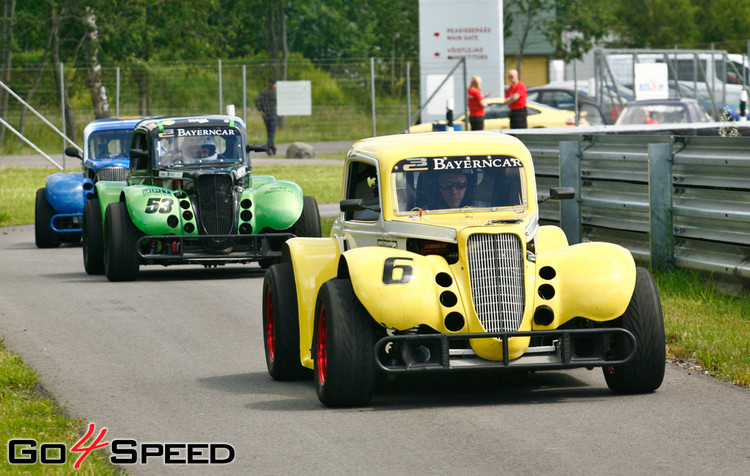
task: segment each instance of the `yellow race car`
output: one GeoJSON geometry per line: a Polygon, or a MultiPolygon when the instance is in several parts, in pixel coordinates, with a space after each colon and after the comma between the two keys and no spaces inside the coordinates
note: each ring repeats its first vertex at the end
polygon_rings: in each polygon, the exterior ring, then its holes
{"type": "MultiPolygon", "coordinates": [[[[575,113],[571,111],[558,109],[531,101],[527,101],[527,122],[528,128],[557,128],[575,126],[575,113]]],[[[490,130],[510,129],[509,107],[505,105],[503,98],[487,98],[488,105],[485,109],[485,115],[484,130],[490,130]]],[[[445,121],[440,121],[436,124],[428,123],[411,126],[407,132],[411,133],[424,132],[430,132],[438,128],[445,130],[445,121]]],[[[466,130],[464,114],[454,121],[454,125],[459,126],[461,130],[466,130]]],[[[586,126],[590,125],[586,118],[588,113],[581,111],[580,116],[579,126],[586,126]]]]}
{"type": "MultiPolygon", "coordinates": [[[[533,163],[527,148],[514,137],[492,132],[460,132],[386,136],[362,140],[352,145],[345,162],[341,211],[328,238],[293,238],[285,242],[280,263],[270,267],[264,279],[263,298],[264,339],[268,371],[276,381],[308,378],[311,369],[320,401],[327,406],[354,406],[368,404],[374,393],[376,377],[417,372],[489,370],[554,370],[579,367],[603,367],[607,385],[617,393],[651,392],[661,385],[665,364],[665,336],[659,294],[649,271],[637,267],[629,250],[614,244],[593,242],[570,245],[560,227],[538,225],[538,204],[533,163]]],[[[554,188],[544,193],[546,199],[574,198],[573,188],[554,188]]]]}

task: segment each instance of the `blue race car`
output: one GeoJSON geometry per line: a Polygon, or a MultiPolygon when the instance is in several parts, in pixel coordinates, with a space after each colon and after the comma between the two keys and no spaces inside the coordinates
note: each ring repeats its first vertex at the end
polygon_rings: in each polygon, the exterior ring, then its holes
{"type": "Polygon", "coordinates": [[[95,120],[86,126],[83,133],[83,157],[76,148],[71,147],[65,148],[65,155],[82,159],[82,172],[54,173],[47,178],[46,187],[39,189],[36,194],[35,217],[35,241],[38,248],[50,248],[57,247],[63,242],[78,242],[81,238],[84,203],[94,195],[94,183],[100,180],[111,181],[125,180],[129,169],[129,150],[132,133],[135,125],[145,117],[111,118],[95,120]]]}

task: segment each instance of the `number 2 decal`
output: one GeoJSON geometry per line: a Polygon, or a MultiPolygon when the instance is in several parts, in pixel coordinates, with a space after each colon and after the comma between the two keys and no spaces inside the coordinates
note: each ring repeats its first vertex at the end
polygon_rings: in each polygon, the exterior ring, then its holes
{"type": "Polygon", "coordinates": [[[411,281],[413,267],[405,264],[396,264],[396,260],[409,261],[413,261],[413,259],[411,258],[390,257],[385,260],[382,279],[384,284],[390,284],[407,283],[411,281]],[[400,272],[395,271],[400,269],[400,272]]]}
{"type": "Polygon", "coordinates": [[[158,213],[167,214],[171,212],[172,208],[173,200],[170,198],[149,198],[145,209],[145,213],[149,214],[158,213]]]}

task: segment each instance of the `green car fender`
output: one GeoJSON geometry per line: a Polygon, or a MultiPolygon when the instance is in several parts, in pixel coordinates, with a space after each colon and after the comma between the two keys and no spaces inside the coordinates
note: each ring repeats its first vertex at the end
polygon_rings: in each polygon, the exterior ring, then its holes
{"type": "Polygon", "coordinates": [[[122,190],[128,186],[126,181],[99,181],[95,184],[96,196],[99,200],[99,204],[101,211],[102,223],[103,225],[106,208],[111,203],[119,201],[122,190]]]}
{"type": "MultiPolygon", "coordinates": [[[[247,189],[243,191],[240,203],[240,226],[245,223],[250,225],[253,233],[259,233],[266,229],[271,229],[279,231],[288,229],[297,222],[303,212],[303,193],[301,188],[293,182],[271,180],[257,187],[247,189]]],[[[253,177],[253,185],[256,185],[258,177],[253,177]]]]}
{"type": "Polygon", "coordinates": [[[275,177],[268,175],[260,175],[256,176],[251,176],[251,188],[258,188],[263,185],[272,182],[276,181],[275,177]]]}
{"type": "Polygon", "coordinates": [[[122,190],[129,214],[135,226],[147,235],[165,235],[169,234],[190,235],[198,233],[193,205],[185,192],[180,190],[174,191],[157,186],[133,185],[122,190]]]}

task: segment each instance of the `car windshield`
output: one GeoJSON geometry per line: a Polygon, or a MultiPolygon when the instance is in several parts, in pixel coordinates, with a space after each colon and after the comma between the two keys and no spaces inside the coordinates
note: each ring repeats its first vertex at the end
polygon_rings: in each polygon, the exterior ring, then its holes
{"type": "Polygon", "coordinates": [[[681,104],[650,104],[648,105],[635,105],[625,107],[616,124],[620,125],[653,124],[684,123],[691,122],[686,107],[681,104]]]}
{"type": "Polygon", "coordinates": [[[396,214],[408,214],[416,210],[420,212],[449,212],[469,208],[476,209],[525,208],[526,204],[523,177],[523,167],[521,161],[514,157],[502,155],[482,155],[474,156],[421,157],[402,160],[394,166],[392,176],[396,214]]]}
{"type": "Polygon", "coordinates": [[[223,165],[244,162],[242,134],[238,129],[228,126],[203,126],[198,127],[184,127],[166,128],[157,135],[157,143],[158,165],[164,167],[195,167],[223,165]]]}
{"type": "Polygon", "coordinates": [[[116,130],[108,130],[96,131],[91,134],[88,139],[88,147],[89,157],[93,159],[106,159],[123,158],[127,159],[129,156],[129,147],[132,135],[132,129],[118,129],[116,130]]]}

